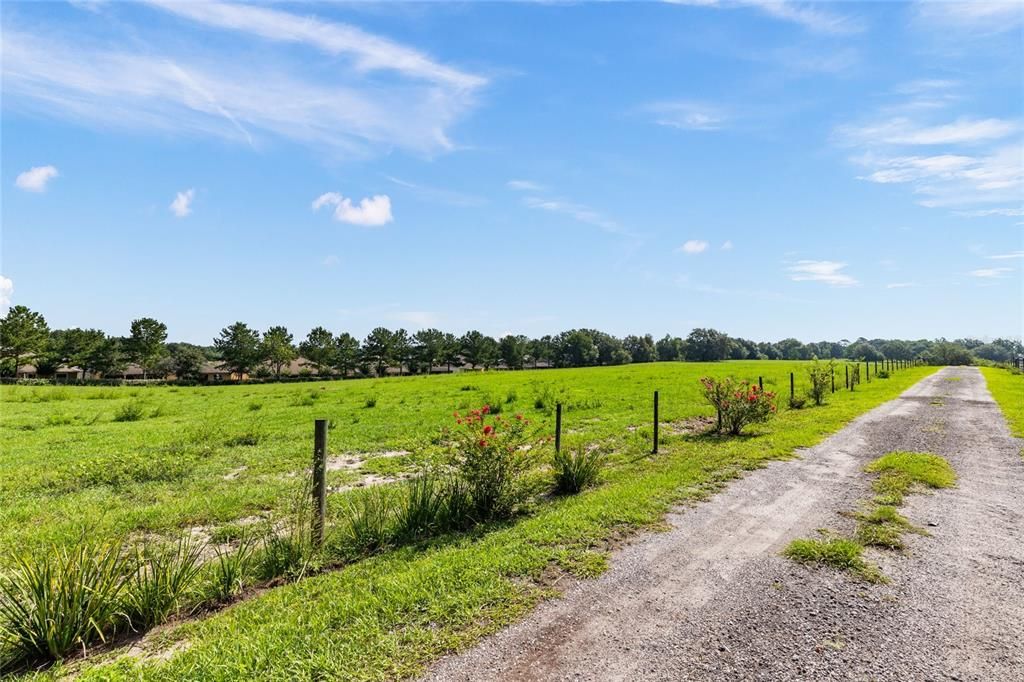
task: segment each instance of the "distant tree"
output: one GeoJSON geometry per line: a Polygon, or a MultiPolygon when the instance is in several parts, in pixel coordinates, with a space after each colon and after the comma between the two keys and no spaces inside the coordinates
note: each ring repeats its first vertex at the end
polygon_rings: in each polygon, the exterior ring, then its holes
{"type": "Polygon", "coordinates": [[[451,373],[453,364],[463,364],[463,359],[461,353],[461,346],[457,337],[453,334],[445,332],[440,359],[447,365],[448,372],[451,373]]]}
{"type": "Polygon", "coordinates": [[[688,336],[686,342],[686,359],[690,361],[719,361],[727,359],[729,355],[730,341],[728,336],[714,329],[706,328],[695,328],[688,336]]]}
{"type": "Polygon", "coordinates": [[[444,333],[437,329],[431,328],[417,331],[413,336],[413,345],[418,361],[425,367],[425,371],[429,374],[433,366],[441,362],[444,355],[446,341],[444,333]]]}
{"type": "Polygon", "coordinates": [[[334,354],[336,350],[336,342],[332,333],[324,327],[318,326],[311,330],[304,341],[299,344],[299,352],[301,356],[313,363],[317,370],[318,374],[323,374],[325,369],[334,366],[334,354]]]}
{"type": "Polygon", "coordinates": [[[391,351],[392,362],[398,365],[400,377],[404,372],[404,368],[407,367],[412,371],[415,360],[413,344],[406,329],[398,329],[392,334],[391,351]]]}
{"type": "Polygon", "coordinates": [[[54,333],[51,343],[51,347],[59,358],[60,363],[80,367],[84,373],[99,374],[98,370],[93,363],[98,347],[108,338],[102,330],[73,328],[54,333]]]}
{"type": "Polygon", "coordinates": [[[631,359],[633,363],[645,363],[655,361],[657,357],[655,344],[652,336],[648,334],[643,336],[631,335],[626,336],[623,340],[623,345],[626,351],[630,353],[631,359]]]}
{"type": "Polygon", "coordinates": [[[460,345],[463,358],[475,369],[478,365],[488,368],[496,362],[498,355],[498,343],[491,337],[487,336],[476,330],[472,330],[466,333],[460,340],[460,345]]]}
{"type": "Polygon", "coordinates": [[[10,308],[7,313],[0,321],[0,357],[12,359],[13,363],[13,371],[15,376],[23,358],[43,353],[47,349],[49,341],[49,328],[44,318],[40,313],[34,312],[24,306],[19,305],[10,308]]]}
{"type": "Polygon", "coordinates": [[[632,359],[630,354],[625,348],[621,340],[609,334],[590,329],[590,333],[598,350],[598,364],[605,365],[618,365],[630,363],[632,359]]]}
{"type": "Polygon", "coordinates": [[[232,325],[223,329],[218,338],[214,339],[214,346],[221,355],[223,366],[240,376],[248,373],[259,363],[261,351],[261,341],[259,332],[250,328],[242,322],[237,322],[232,325]]]}
{"type": "Polygon", "coordinates": [[[165,343],[167,338],[167,326],[153,318],[146,317],[133,320],[130,327],[130,335],[126,341],[125,350],[129,359],[139,365],[143,371],[143,379],[156,368],[160,362],[167,354],[165,343]]]}
{"type": "Polygon", "coordinates": [[[547,335],[530,341],[527,354],[535,369],[540,362],[548,363],[552,361],[554,354],[554,347],[551,335],[547,335]]]}
{"type": "Polygon", "coordinates": [[[127,361],[123,348],[123,339],[112,337],[108,337],[94,349],[86,363],[91,367],[93,371],[105,377],[121,374],[125,369],[127,361]]]}
{"type": "Polygon", "coordinates": [[[673,361],[682,360],[683,340],[666,334],[663,338],[656,342],[655,346],[656,356],[659,361],[673,361]]]}
{"type": "Polygon", "coordinates": [[[811,352],[803,343],[794,338],[787,338],[780,341],[775,344],[782,358],[786,360],[805,360],[810,358],[811,352]]]}
{"type": "Polygon", "coordinates": [[[343,378],[358,367],[360,351],[360,344],[358,340],[346,331],[338,334],[335,340],[335,345],[334,366],[339,372],[343,378]]]}
{"type": "Polygon", "coordinates": [[[845,356],[851,360],[870,361],[883,360],[885,356],[881,352],[865,339],[860,339],[846,348],[845,356]]]}
{"type": "Polygon", "coordinates": [[[201,348],[192,344],[184,343],[169,344],[172,371],[179,380],[189,381],[198,379],[200,370],[206,361],[205,354],[201,348]]]}
{"type": "Polygon", "coordinates": [[[283,326],[273,326],[264,333],[261,345],[261,359],[269,364],[273,369],[276,377],[280,378],[283,367],[292,362],[297,356],[297,351],[294,344],[293,335],[283,326]]]}
{"type": "Polygon", "coordinates": [[[502,360],[508,368],[514,370],[523,368],[526,354],[528,349],[529,341],[524,335],[506,335],[499,343],[499,353],[502,360]]]}
{"type": "Polygon", "coordinates": [[[941,340],[933,344],[931,348],[927,353],[924,358],[929,364],[938,365],[968,365],[972,364],[974,359],[970,351],[960,344],[941,340]]]}
{"type": "Polygon", "coordinates": [[[579,367],[596,365],[599,357],[599,350],[594,342],[592,335],[586,330],[578,329],[560,333],[553,340],[554,350],[554,364],[559,367],[579,367]]]}
{"type": "Polygon", "coordinates": [[[391,363],[393,356],[393,332],[383,327],[374,328],[364,341],[362,353],[364,361],[373,367],[377,376],[383,376],[385,368],[391,363]]]}
{"type": "Polygon", "coordinates": [[[1014,356],[1010,350],[1004,346],[994,343],[989,343],[973,348],[972,353],[977,357],[991,362],[1002,363],[1009,363],[1014,356]]]}
{"type": "Polygon", "coordinates": [[[909,344],[905,341],[899,340],[890,340],[879,343],[878,350],[885,358],[891,359],[908,360],[916,356],[909,344]]]}

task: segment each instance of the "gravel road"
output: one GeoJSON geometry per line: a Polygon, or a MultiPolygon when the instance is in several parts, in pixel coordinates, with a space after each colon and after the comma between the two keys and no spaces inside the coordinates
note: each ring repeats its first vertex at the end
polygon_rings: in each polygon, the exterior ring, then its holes
{"type": "Polygon", "coordinates": [[[1013,438],[979,371],[972,368],[946,368],[860,418],[793,461],[775,462],[736,481],[707,502],[669,516],[671,531],[645,535],[613,556],[610,570],[599,579],[572,584],[561,598],[544,603],[525,620],[489,638],[470,651],[441,660],[424,677],[433,680],[1024,680],[1024,464],[1021,440],[1013,438]],[[947,457],[959,476],[958,487],[909,497],[902,511],[916,525],[927,528],[932,536],[907,535],[907,552],[867,551],[892,582],[873,586],[831,569],[805,567],[778,556],[790,539],[813,536],[819,527],[848,533],[854,525],[846,513],[871,496],[870,477],[860,470],[865,463],[892,450],[930,451],[947,457]]]}

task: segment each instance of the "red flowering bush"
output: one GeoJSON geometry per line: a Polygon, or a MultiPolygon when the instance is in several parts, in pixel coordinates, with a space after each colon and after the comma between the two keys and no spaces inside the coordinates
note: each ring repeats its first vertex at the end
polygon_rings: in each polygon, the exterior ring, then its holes
{"type": "Polygon", "coordinates": [[[518,414],[512,419],[492,415],[489,405],[465,414],[454,413],[455,427],[449,431],[451,450],[449,462],[457,474],[467,485],[470,502],[477,520],[482,521],[511,515],[530,493],[525,476],[533,466],[535,457],[531,456],[530,437],[527,432],[529,421],[518,414]]]}
{"type": "Polygon", "coordinates": [[[776,412],[775,393],[763,390],[756,384],[745,381],[738,381],[731,378],[717,379],[710,377],[703,377],[701,382],[705,399],[717,410],[717,431],[721,432],[724,428],[730,435],[739,435],[745,425],[767,421],[776,412]]]}

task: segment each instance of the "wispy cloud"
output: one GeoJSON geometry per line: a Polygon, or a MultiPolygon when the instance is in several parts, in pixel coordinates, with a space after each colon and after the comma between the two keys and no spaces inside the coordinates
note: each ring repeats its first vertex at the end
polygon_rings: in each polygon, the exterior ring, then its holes
{"type": "Polygon", "coordinates": [[[535,182],[528,180],[514,180],[516,179],[507,181],[506,186],[510,189],[518,191],[530,191],[535,192],[544,191],[545,188],[541,185],[535,182]]]}
{"type": "Polygon", "coordinates": [[[1004,254],[1000,254],[988,256],[989,259],[998,260],[1004,260],[1013,259],[1024,258],[1024,251],[1015,251],[1004,254]]]}
{"type": "Polygon", "coordinates": [[[330,254],[322,259],[321,263],[324,267],[331,268],[336,266],[341,262],[337,255],[330,254]]]}
{"type": "Polygon", "coordinates": [[[9,307],[12,299],[14,288],[13,282],[10,278],[0,275],[0,309],[5,309],[9,307]]]}
{"type": "Polygon", "coordinates": [[[860,284],[856,279],[842,271],[846,268],[847,264],[842,262],[830,261],[801,260],[786,268],[792,281],[810,281],[821,282],[834,287],[848,287],[860,284]]]}
{"type": "Polygon", "coordinates": [[[1009,273],[1014,271],[1014,269],[1009,267],[996,267],[992,268],[983,268],[974,270],[969,273],[973,277],[990,279],[995,278],[1003,278],[1009,273]]]}
{"type": "Polygon", "coordinates": [[[664,101],[656,102],[645,105],[640,109],[654,117],[654,122],[660,125],[684,130],[705,131],[713,131],[722,129],[726,124],[728,116],[720,109],[712,105],[693,101],[679,100],[677,101],[664,101]]]}
{"type": "Polygon", "coordinates": [[[344,23],[324,21],[311,16],[300,16],[270,8],[218,2],[181,2],[177,0],[145,0],[149,4],[187,19],[210,26],[251,34],[271,41],[306,44],[331,55],[345,55],[352,58],[359,71],[385,70],[399,73],[405,76],[463,89],[473,89],[486,84],[486,78],[441,64],[419,51],[344,23]]]}
{"type": "Polygon", "coordinates": [[[420,329],[438,326],[440,321],[440,317],[437,313],[426,311],[397,311],[388,315],[389,319],[408,324],[420,329]]]}
{"type": "Polygon", "coordinates": [[[983,0],[963,1],[951,1],[919,0],[916,4],[916,14],[919,21],[930,29],[952,30],[962,33],[992,34],[1015,30],[1019,30],[1024,22],[1024,4],[1020,0],[998,1],[983,0]]]}
{"type": "Polygon", "coordinates": [[[886,284],[886,288],[889,289],[910,288],[918,286],[915,282],[897,282],[893,283],[886,284]]]}
{"type": "Polygon", "coordinates": [[[709,243],[703,240],[688,240],[675,250],[680,252],[692,255],[702,253],[708,249],[709,243]]]}
{"type": "Polygon", "coordinates": [[[995,118],[979,119],[963,117],[952,122],[938,125],[922,125],[910,119],[900,117],[861,126],[847,126],[840,129],[840,134],[853,139],[872,144],[911,145],[936,145],[969,144],[1002,139],[1020,130],[1019,122],[995,118]]]}
{"type": "Polygon", "coordinates": [[[858,18],[850,15],[840,14],[814,7],[808,3],[800,3],[784,0],[665,0],[673,4],[724,8],[753,7],[767,15],[780,20],[794,23],[812,32],[830,35],[839,35],[859,33],[865,29],[863,22],[858,18]]]}
{"type": "Polygon", "coordinates": [[[734,247],[732,240],[725,240],[720,247],[721,250],[726,251],[732,250],[734,247]]]}
{"type": "Polygon", "coordinates": [[[523,203],[529,208],[543,210],[568,216],[579,222],[599,227],[606,232],[624,234],[629,234],[616,221],[609,218],[598,211],[586,205],[565,200],[528,196],[523,199],[523,203]]]}
{"type": "Polygon", "coordinates": [[[487,79],[440,63],[415,50],[348,25],[317,20],[270,8],[218,3],[171,3],[161,1],[153,4],[182,17],[214,28],[241,32],[252,41],[287,43],[343,57],[328,71],[300,67],[284,48],[248,45],[243,59],[228,52],[213,54],[206,45],[183,43],[161,49],[160,42],[135,51],[127,39],[114,48],[85,35],[47,37],[4,23],[3,66],[5,106],[95,126],[213,135],[257,146],[277,137],[338,153],[365,156],[397,148],[427,155],[455,148],[446,131],[476,105],[476,95],[487,79]]]}
{"type": "Polygon", "coordinates": [[[381,226],[393,221],[390,198],[386,195],[378,195],[360,200],[358,205],[354,205],[351,199],[347,198],[336,192],[328,192],[321,195],[312,202],[312,208],[315,212],[326,206],[334,206],[333,216],[336,221],[362,226],[372,227],[381,226]]]}
{"type": "Polygon", "coordinates": [[[177,193],[174,199],[168,207],[174,215],[179,218],[183,218],[191,214],[192,210],[191,206],[195,195],[195,190],[191,188],[177,193]]]}
{"type": "Polygon", "coordinates": [[[487,203],[485,198],[449,189],[431,186],[405,180],[389,175],[383,175],[387,180],[399,186],[410,190],[412,194],[423,200],[458,207],[467,207],[480,206],[487,203]]]}
{"type": "Polygon", "coordinates": [[[18,188],[27,191],[40,193],[44,191],[51,180],[59,176],[57,168],[51,165],[35,167],[21,173],[16,177],[15,184],[18,188]]]}
{"type": "Polygon", "coordinates": [[[999,207],[1001,208],[975,210],[969,211],[958,211],[958,215],[969,217],[988,217],[992,216],[1015,217],[1024,216],[1024,208],[1019,208],[999,207]]]}

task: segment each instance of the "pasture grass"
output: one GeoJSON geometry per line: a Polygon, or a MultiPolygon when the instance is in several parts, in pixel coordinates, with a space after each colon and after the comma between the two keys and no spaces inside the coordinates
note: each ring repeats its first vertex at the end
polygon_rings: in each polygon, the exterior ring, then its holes
{"type": "MultiPolygon", "coordinates": [[[[545,498],[521,518],[434,537],[354,561],[345,567],[263,592],[226,609],[164,630],[156,641],[174,651],[164,659],[128,656],[122,648],[88,661],[55,666],[46,676],[77,672],[85,679],[236,679],[240,677],[367,680],[409,677],[442,654],[465,647],[517,619],[553,592],[542,577],[552,569],[587,578],[605,569],[607,550],[626,534],[655,526],[674,503],[703,497],[742,472],[815,443],[861,413],[894,396],[933,370],[915,367],[895,374],[893,380],[862,385],[857,392],[839,392],[827,406],[782,413],[742,438],[706,438],[693,434],[663,435],[660,455],[650,456],[649,426],[652,390],[660,388],[662,419],[667,422],[708,415],[712,409],[700,402],[698,378],[705,374],[785,382],[791,369],[806,381],[801,363],[737,362],[708,365],[664,363],[611,368],[490,373],[444,377],[421,377],[295,385],[200,387],[193,389],[106,389],[103,398],[89,398],[94,388],[62,388],[62,399],[38,398],[48,389],[4,387],[0,427],[7,438],[0,466],[0,492],[13,503],[0,507],[0,540],[21,553],[71,540],[87,525],[97,538],[132,532],[169,532],[196,525],[225,526],[256,513],[270,517],[287,512],[297,482],[293,474],[308,467],[313,418],[331,418],[337,425],[330,434],[330,454],[428,450],[454,410],[476,405],[479,395],[501,396],[509,412],[523,412],[550,433],[555,400],[564,402],[564,426],[583,440],[603,443],[610,451],[600,485],[575,496],[545,498]],[[101,404],[105,413],[92,427],[65,425],[24,432],[19,425],[36,421],[57,403],[70,414],[101,404]],[[125,424],[111,419],[118,402],[130,399],[168,408],[161,416],[125,424]],[[226,445],[228,437],[244,429],[251,401],[258,400],[265,438],[254,446],[226,445]],[[151,465],[80,481],[76,475],[132,458],[133,452],[151,465]],[[374,410],[364,407],[368,392],[378,397],[374,410]]],[[[374,495],[397,495],[383,491],[332,494],[328,507],[335,541],[369,549],[382,540],[374,495]]],[[[278,562],[265,574],[303,576],[306,538],[285,535],[261,551],[260,562],[278,562]]],[[[439,503],[427,490],[409,490],[405,528],[411,536],[431,523],[439,503]]],[[[229,572],[222,595],[237,590],[229,572]]]]}
{"type": "Polygon", "coordinates": [[[1024,438],[1024,373],[1015,373],[1008,369],[993,367],[982,367],[981,369],[990,392],[1004,413],[1012,434],[1019,438],[1024,438]]]}

